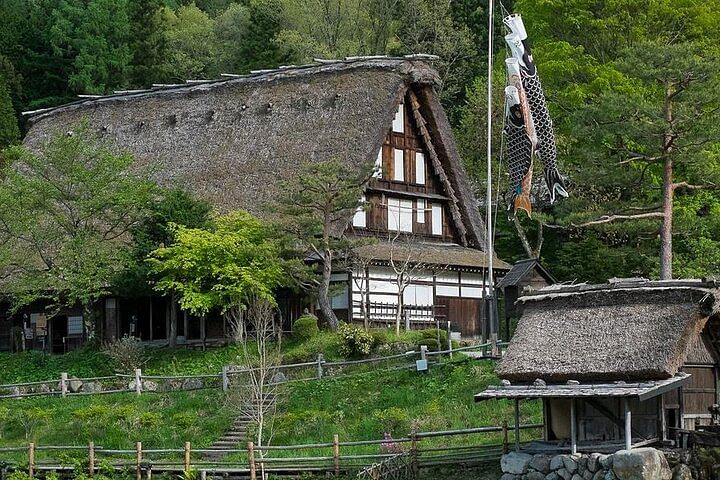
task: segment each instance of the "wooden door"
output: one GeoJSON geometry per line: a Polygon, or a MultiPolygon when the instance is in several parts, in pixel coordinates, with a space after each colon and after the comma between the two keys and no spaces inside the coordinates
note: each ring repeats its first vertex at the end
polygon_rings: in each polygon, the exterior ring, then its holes
{"type": "Polygon", "coordinates": [[[435,300],[435,304],[443,307],[440,309],[446,317],[445,318],[450,321],[453,330],[461,332],[462,337],[469,338],[474,338],[480,336],[480,323],[479,318],[481,310],[481,299],[436,296],[435,300]]]}

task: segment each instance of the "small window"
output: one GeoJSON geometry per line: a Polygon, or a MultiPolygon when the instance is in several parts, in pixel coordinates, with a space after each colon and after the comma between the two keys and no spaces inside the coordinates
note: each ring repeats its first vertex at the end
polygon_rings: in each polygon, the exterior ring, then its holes
{"type": "Polygon", "coordinates": [[[442,235],[442,205],[438,204],[432,204],[432,235],[442,235]]]}
{"type": "MultiPolygon", "coordinates": [[[[366,227],[367,216],[366,213],[367,213],[363,207],[358,207],[354,215],[353,220],[353,227],[366,227]]],[[[362,202],[365,202],[365,196],[362,196],[362,202]]]]}
{"type": "Polygon", "coordinates": [[[392,126],[393,132],[404,133],[404,105],[401,103],[398,107],[392,126]]]}
{"type": "Polygon", "coordinates": [[[388,204],[388,230],[397,231],[412,232],[413,216],[413,202],[410,200],[404,200],[389,198],[387,202],[388,204]]]}
{"type": "Polygon", "coordinates": [[[417,223],[422,224],[426,223],[425,222],[425,200],[421,199],[417,199],[417,223]]]}
{"type": "Polygon", "coordinates": [[[83,316],[69,316],[67,320],[68,324],[67,332],[68,336],[81,336],[83,333],[83,316]]]}
{"type": "Polygon", "coordinates": [[[383,147],[381,147],[378,153],[376,158],[375,163],[373,174],[372,176],[375,178],[381,178],[382,176],[383,151],[383,147]]]}
{"type": "Polygon", "coordinates": [[[344,285],[341,291],[335,293],[335,295],[331,297],[331,309],[347,309],[349,304],[348,299],[349,301],[348,294],[349,294],[347,285],[344,285]]]}
{"type": "Polygon", "coordinates": [[[404,158],[404,150],[400,149],[394,149],[394,165],[393,180],[401,182],[405,180],[404,175],[404,164],[405,166],[404,158]]]}
{"type": "Polygon", "coordinates": [[[415,183],[425,185],[425,179],[426,175],[425,170],[425,159],[424,154],[420,152],[415,152],[415,183]]]}

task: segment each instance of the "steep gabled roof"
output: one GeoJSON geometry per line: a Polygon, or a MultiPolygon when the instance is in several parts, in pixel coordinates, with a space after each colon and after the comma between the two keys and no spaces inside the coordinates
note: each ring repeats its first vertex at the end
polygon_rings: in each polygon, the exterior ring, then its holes
{"type": "Polygon", "coordinates": [[[456,199],[456,207],[450,206],[456,223],[461,222],[468,246],[480,249],[484,246],[484,228],[469,181],[461,163],[448,121],[434,90],[439,75],[423,60],[428,56],[411,56],[403,58],[363,57],[334,61],[319,61],[311,65],[287,67],[213,81],[194,82],[81,100],[61,107],[28,113],[31,127],[24,143],[35,147],[56,130],[65,131],[84,119],[103,137],[119,148],[134,154],[140,166],[149,166],[155,179],[165,186],[181,186],[210,201],[222,211],[243,208],[260,215],[277,194],[279,181],[292,178],[305,162],[340,159],[350,165],[372,171],[375,159],[398,106],[408,91],[420,107],[412,112],[422,119],[446,182],[447,197],[456,199]]]}
{"type": "Polygon", "coordinates": [[[524,259],[515,263],[505,276],[503,276],[496,286],[496,288],[501,289],[508,286],[516,286],[531,272],[535,270],[550,284],[556,283],[556,279],[552,275],[537,259],[524,259]]]}
{"type": "Polygon", "coordinates": [[[690,281],[661,282],[635,281],[627,283],[619,282],[601,285],[561,286],[546,287],[519,299],[524,308],[516,331],[505,355],[497,368],[498,376],[512,381],[531,382],[538,378],[550,382],[573,380],[583,381],[648,380],[668,378],[675,375],[697,343],[697,336],[703,332],[705,345],[716,348],[710,333],[703,330],[710,317],[716,318],[720,292],[714,282],[690,281]]]}

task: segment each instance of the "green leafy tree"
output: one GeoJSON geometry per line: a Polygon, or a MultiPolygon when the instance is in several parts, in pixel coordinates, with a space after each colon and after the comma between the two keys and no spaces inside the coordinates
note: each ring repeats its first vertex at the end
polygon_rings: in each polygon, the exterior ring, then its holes
{"type": "Polygon", "coordinates": [[[114,153],[94,138],[87,128],[82,127],[66,133],[56,133],[44,144],[33,150],[20,146],[8,149],[0,189],[0,274],[6,282],[5,291],[10,294],[15,309],[40,299],[48,302],[52,311],[63,306],[83,306],[86,333],[91,340],[95,336],[94,305],[102,296],[110,293],[112,281],[127,263],[129,251],[128,238],[130,229],[146,215],[148,205],[155,191],[154,185],[130,169],[133,159],[131,155],[114,153]]]}
{"type": "MultiPolygon", "coordinates": [[[[152,291],[151,284],[157,281],[157,277],[150,272],[150,265],[146,260],[150,253],[159,248],[170,245],[174,242],[176,226],[201,229],[210,227],[212,208],[209,203],[195,198],[185,191],[178,189],[163,189],[149,207],[149,214],[129,230],[133,241],[130,264],[116,282],[118,291],[128,296],[149,295],[152,291]]],[[[168,341],[170,347],[176,347],[178,323],[177,294],[170,297],[170,311],[168,341]]]]}
{"type": "Polygon", "coordinates": [[[76,93],[106,93],[114,88],[126,85],[128,81],[132,54],[129,44],[130,28],[127,0],[60,0],[59,5],[52,12],[52,26],[49,33],[51,45],[56,55],[72,59],[72,70],[69,75],[69,85],[76,93]]]}
{"type": "Polygon", "coordinates": [[[308,162],[293,180],[284,182],[279,190],[283,193],[277,204],[272,209],[280,214],[279,222],[282,229],[292,237],[302,256],[312,255],[317,259],[321,270],[319,277],[311,280],[312,287],[317,290],[318,302],[323,315],[332,330],[337,330],[339,323],[330,303],[330,280],[335,259],[338,253],[349,250],[348,241],[343,234],[349,220],[358,209],[363,207],[362,197],[364,185],[369,178],[369,174],[359,169],[352,169],[336,160],[318,162],[308,162]]]}
{"type": "MultiPolygon", "coordinates": [[[[216,308],[237,318],[237,313],[243,310],[255,299],[262,299],[274,304],[273,290],[282,284],[284,276],[284,264],[280,256],[280,244],[274,240],[268,225],[244,211],[238,211],[217,219],[212,229],[187,228],[179,225],[174,227],[174,241],[171,245],[156,249],[149,257],[152,273],[159,277],[155,289],[166,294],[177,295],[182,308],[198,315],[204,315],[216,308]]],[[[236,328],[242,328],[242,324],[237,324],[236,328]]]]}
{"type": "Polygon", "coordinates": [[[162,67],[163,76],[171,81],[183,82],[188,79],[209,78],[214,75],[213,64],[216,54],[216,43],[213,19],[193,4],[182,6],[175,11],[169,8],[164,8],[162,13],[163,21],[167,26],[165,31],[166,57],[162,67]]]}

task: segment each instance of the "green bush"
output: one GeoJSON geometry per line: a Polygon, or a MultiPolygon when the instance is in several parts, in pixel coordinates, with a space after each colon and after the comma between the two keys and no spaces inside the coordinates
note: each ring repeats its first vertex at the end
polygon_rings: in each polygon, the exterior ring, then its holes
{"type": "Polygon", "coordinates": [[[304,314],[293,323],[293,336],[301,340],[307,340],[319,334],[318,319],[315,315],[309,314],[304,314]]]}
{"type": "Polygon", "coordinates": [[[375,344],[375,340],[372,334],[361,327],[350,324],[342,323],[338,329],[338,334],[340,338],[340,344],[339,349],[341,354],[347,357],[362,357],[370,354],[375,344]]]}
{"type": "Polygon", "coordinates": [[[438,340],[438,329],[426,329],[420,331],[421,336],[417,343],[418,349],[422,345],[426,345],[430,351],[445,350],[449,348],[447,331],[443,330],[439,330],[439,343],[438,340]]]}

